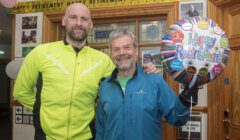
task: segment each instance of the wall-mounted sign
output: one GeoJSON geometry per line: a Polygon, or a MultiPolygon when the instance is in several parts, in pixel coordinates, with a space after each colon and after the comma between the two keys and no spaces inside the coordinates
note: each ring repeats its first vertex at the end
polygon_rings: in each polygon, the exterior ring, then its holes
{"type": "Polygon", "coordinates": [[[17,105],[16,107],[15,105],[15,123],[18,124],[27,124],[32,125],[33,123],[33,118],[32,111],[27,110],[25,107],[17,105]]]}
{"type": "Polygon", "coordinates": [[[122,6],[139,5],[148,4],[161,3],[172,2],[181,1],[179,0],[135,0],[34,0],[36,1],[23,2],[19,2],[12,8],[6,11],[13,14],[18,13],[24,13],[43,12],[49,12],[62,11],[66,9],[66,7],[73,3],[82,3],[86,5],[90,8],[96,8],[111,7],[122,6]]]}
{"type": "Polygon", "coordinates": [[[205,130],[206,119],[205,116],[200,113],[196,113],[198,114],[192,114],[190,118],[190,122],[189,120],[185,125],[179,127],[178,132],[178,140],[205,140],[205,135],[207,135],[202,133],[206,133],[205,130]]]}

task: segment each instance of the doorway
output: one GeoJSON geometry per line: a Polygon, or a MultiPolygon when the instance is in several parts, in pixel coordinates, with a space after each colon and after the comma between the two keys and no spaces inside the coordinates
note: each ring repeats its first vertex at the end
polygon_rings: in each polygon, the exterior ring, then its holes
{"type": "Polygon", "coordinates": [[[5,69],[8,61],[3,61],[5,62],[0,62],[0,125],[0,135],[1,139],[7,140],[11,140],[12,130],[11,112],[10,103],[10,80],[6,74],[5,69]]]}

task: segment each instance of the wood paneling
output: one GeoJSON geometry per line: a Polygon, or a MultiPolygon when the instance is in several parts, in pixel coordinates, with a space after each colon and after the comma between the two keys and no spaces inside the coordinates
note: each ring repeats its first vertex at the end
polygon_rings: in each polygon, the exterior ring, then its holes
{"type": "Polygon", "coordinates": [[[230,126],[229,134],[230,132],[229,140],[239,140],[240,138],[240,127],[238,126],[232,126],[231,128],[230,126]]]}
{"type": "Polygon", "coordinates": [[[228,22],[225,24],[225,28],[226,28],[228,32],[226,33],[228,33],[229,41],[231,49],[240,49],[239,46],[240,48],[240,10],[239,6],[240,8],[240,2],[239,4],[235,4],[229,7],[224,10],[224,19],[227,19],[228,22]]]}
{"type": "Polygon", "coordinates": [[[227,139],[234,140],[239,140],[240,136],[239,130],[240,126],[240,108],[239,104],[240,98],[240,91],[239,80],[240,66],[239,68],[240,62],[240,25],[239,27],[240,21],[240,0],[212,0],[208,2],[208,17],[215,20],[224,30],[228,36],[230,47],[229,59],[228,63],[225,68],[223,73],[222,73],[214,80],[209,83],[208,86],[208,132],[209,133],[208,138],[210,140],[223,140],[227,139]],[[228,110],[229,113],[224,112],[228,110]]]}
{"type": "Polygon", "coordinates": [[[231,117],[232,117],[231,119],[232,125],[235,125],[240,127],[240,102],[239,104],[240,98],[240,84],[239,86],[240,80],[239,81],[240,75],[240,50],[236,50],[238,51],[234,51],[234,54],[230,57],[233,57],[234,68],[232,69],[232,73],[234,73],[234,75],[232,75],[232,82],[231,82],[233,86],[232,87],[232,92],[231,90],[232,95],[231,106],[232,113],[231,117]]]}
{"type": "Polygon", "coordinates": [[[51,15],[52,16],[51,14],[49,18],[49,15],[44,14],[43,21],[43,37],[42,42],[44,43],[56,41],[58,36],[57,37],[58,33],[58,25],[61,20],[61,17],[58,22],[53,19],[52,19],[51,15]]]}
{"type": "MultiPolygon", "coordinates": [[[[221,80],[218,76],[215,80],[209,83],[208,84],[208,135],[209,133],[208,138],[210,140],[216,140],[220,138],[218,137],[224,137],[219,135],[223,134],[218,132],[218,129],[214,129],[220,127],[217,125],[219,120],[221,120],[221,118],[219,119],[218,117],[223,115],[216,115],[216,113],[220,111],[219,105],[220,103],[218,98],[222,92],[221,93],[218,89],[220,87],[219,85],[221,81],[221,80]],[[217,87],[219,87],[218,88],[214,88],[217,87]],[[219,94],[217,93],[220,92],[219,94]]],[[[221,12],[214,3],[210,2],[208,2],[208,17],[212,19],[220,25],[218,26],[222,27],[223,24],[221,20],[222,14],[221,12]]]]}
{"type": "Polygon", "coordinates": [[[213,19],[217,20],[221,27],[222,25],[227,34],[229,39],[229,42],[231,49],[238,49],[239,46],[240,48],[240,25],[239,27],[240,19],[240,1],[238,0],[210,0],[208,3],[208,17],[210,17],[213,19]],[[222,23],[224,19],[225,23],[223,26],[222,23]]]}
{"type": "Polygon", "coordinates": [[[239,0],[210,0],[213,4],[219,7],[228,7],[229,5],[233,5],[240,2],[239,1],[239,0]]]}

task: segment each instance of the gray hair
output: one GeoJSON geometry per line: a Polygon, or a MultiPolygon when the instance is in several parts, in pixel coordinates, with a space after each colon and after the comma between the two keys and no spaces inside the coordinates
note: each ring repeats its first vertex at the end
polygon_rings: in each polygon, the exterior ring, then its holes
{"type": "Polygon", "coordinates": [[[110,33],[109,38],[109,45],[111,49],[112,45],[112,41],[117,38],[122,37],[126,35],[131,38],[131,39],[133,43],[134,48],[137,48],[137,41],[135,35],[127,29],[120,29],[122,28],[114,30],[110,33]]]}

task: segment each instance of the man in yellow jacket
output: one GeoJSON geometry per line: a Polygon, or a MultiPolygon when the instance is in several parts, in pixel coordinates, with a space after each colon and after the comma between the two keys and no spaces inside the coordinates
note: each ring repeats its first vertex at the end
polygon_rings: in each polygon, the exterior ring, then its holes
{"type": "MultiPolygon", "coordinates": [[[[92,28],[93,24],[91,17],[90,10],[84,5],[76,2],[68,7],[62,20],[62,25],[65,26],[66,32],[65,40],[61,41],[44,44],[38,46],[27,55],[19,72],[14,88],[14,96],[21,104],[30,109],[33,110],[35,133],[35,140],[84,140],[93,138],[89,125],[93,119],[95,114],[94,109],[95,100],[97,96],[98,85],[101,79],[110,75],[115,67],[110,58],[105,54],[91,48],[86,42],[89,30],[92,28]],[[39,76],[42,86],[36,90],[34,90],[37,84],[39,76]]],[[[149,67],[148,71],[154,71],[154,68],[149,67]]]]}

